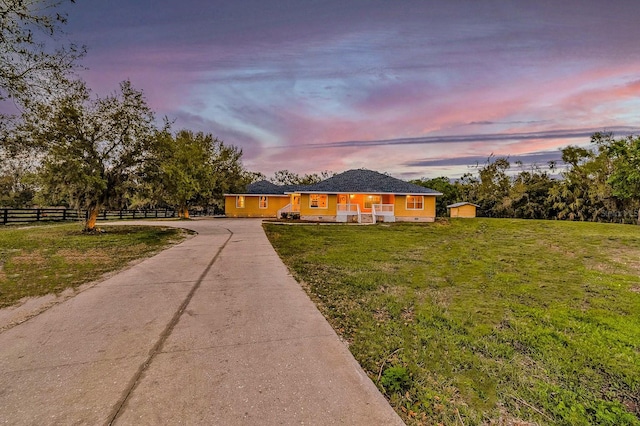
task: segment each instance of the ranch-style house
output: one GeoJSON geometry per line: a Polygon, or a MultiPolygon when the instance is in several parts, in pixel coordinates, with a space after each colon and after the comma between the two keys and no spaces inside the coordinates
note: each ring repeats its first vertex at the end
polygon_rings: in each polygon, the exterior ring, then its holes
{"type": "Polygon", "coordinates": [[[435,220],[436,196],[443,195],[434,190],[406,182],[378,172],[364,169],[357,169],[344,172],[312,185],[292,185],[280,186],[267,181],[260,181],[249,185],[243,194],[225,194],[225,212],[227,217],[250,217],[281,218],[283,214],[298,217],[302,220],[324,222],[350,222],[365,223],[388,222],[431,222],[435,220]]]}

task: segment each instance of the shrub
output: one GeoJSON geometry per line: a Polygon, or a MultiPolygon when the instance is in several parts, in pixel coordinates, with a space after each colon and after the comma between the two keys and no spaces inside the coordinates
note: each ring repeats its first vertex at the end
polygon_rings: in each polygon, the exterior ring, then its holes
{"type": "Polygon", "coordinates": [[[381,383],[388,392],[400,392],[409,388],[410,378],[408,373],[405,367],[401,366],[391,366],[384,370],[381,379],[381,383]]]}

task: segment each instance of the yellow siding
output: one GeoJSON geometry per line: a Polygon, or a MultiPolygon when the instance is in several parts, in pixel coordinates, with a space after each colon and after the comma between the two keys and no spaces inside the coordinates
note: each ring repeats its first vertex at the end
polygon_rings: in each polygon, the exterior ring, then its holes
{"type": "MultiPolygon", "coordinates": [[[[259,196],[246,196],[245,197],[245,208],[236,208],[236,196],[225,196],[225,212],[228,217],[276,217],[278,210],[290,203],[290,197],[282,197],[268,196],[268,209],[259,209],[259,196]]],[[[425,195],[423,209],[417,210],[407,210],[406,205],[406,195],[396,195],[394,196],[383,196],[382,203],[394,203],[395,217],[397,221],[433,221],[435,217],[435,211],[436,197],[431,195],[425,195]]],[[[327,195],[327,208],[310,208],[310,194],[300,194],[300,215],[302,219],[324,221],[336,221],[336,216],[338,196],[334,194],[327,195]]],[[[363,200],[362,195],[358,194],[350,199],[351,203],[356,203],[363,200]]]]}
{"type": "Polygon", "coordinates": [[[310,208],[310,194],[301,194],[300,201],[300,215],[302,219],[311,220],[329,220],[334,221],[335,219],[337,208],[337,195],[333,194],[328,195],[327,204],[327,208],[322,209],[320,208],[310,208]]]}
{"type": "Polygon", "coordinates": [[[455,217],[464,218],[476,218],[476,207],[472,205],[465,205],[460,207],[450,208],[450,217],[455,218],[455,217]]]}
{"type": "Polygon", "coordinates": [[[424,202],[422,210],[414,210],[406,208],[406,195],[395,195],[394,207],[395,215],[397,221],[433,221],[435,218],[436,197],[432,195],[424,195],[424,202]]]}
{"type": "Polygon", "coordinates": [[[259,195],[251,196],[247,195],[245,198],[245,208],[236,208],[236,196],[225,196],[225,213],[227,217],[268,217],[275,218],[277,215],[277,211],[288,204],[289,204],[290,200],[289,196],[267,196],[267,208],[263,209],[259,208],[259,195]]]}

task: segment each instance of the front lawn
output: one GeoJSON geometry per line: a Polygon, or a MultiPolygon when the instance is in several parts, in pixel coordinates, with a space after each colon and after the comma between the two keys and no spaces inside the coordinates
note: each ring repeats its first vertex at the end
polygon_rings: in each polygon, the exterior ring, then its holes
{"type": "Polygon", "coordinates": [[[484,424],[507,425],[547,424],[570,425],[640,425],[640,226],[608,224],[498,219],[456,219],[432,224],[399,224],[368,226],[299,226],[264,224],[273,246],[340,335],[346,339],[354,356],[408,424],[484,424]]]}
{"type": "Polygon", "coordinates": [[[13,226],[0,227],[0,308],[12,305],[24,297],[39,296],[51,293],[57,293],[69,287],[76,287],[84,283],[98,279],[103,274],[123,267],[133,260],[146,257],[164,248],[185,238],[187,231],[179,229],[147,226],[106,226],[102,227],[106,232],[98,234],[88,234],[81,232],[81,226],[74,224],[19,227],[13,226]]]}

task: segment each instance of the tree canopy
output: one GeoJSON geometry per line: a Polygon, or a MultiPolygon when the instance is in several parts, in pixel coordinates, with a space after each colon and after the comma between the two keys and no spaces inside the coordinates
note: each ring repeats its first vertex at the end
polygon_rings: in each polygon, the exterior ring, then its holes
{"type": "Polygon", "coordinates": [[[469,201],[480,205],[480,214],[490,217],[507,217],[541,219],[561,219],[591,221],[633,222],[639,218],[637,213],[640,206],[640,137],[632,135],[618,139],[607,133],[596,133],[591,137],[591,147],[569,146],[560,149],[563,167],[559,169],[557,163],[551,162],[547,171],[535,164],[526,169],[521,163],[515,163],[521,170],[513,173],[508,157],[496,158],[490,156],[485,164],[477,169],[477,173],[468,173],[453,183],[457,191],[446,190],[437,180],[423,180],[417,183],[432,187],[445,193],[437,205],[459,201],[469,201]]]}
{"type": "Polygon", "coordinates": [[[134,89],[128,80],[120,84],[119,90],[111,95],[103,98],[90,99],[89,91],[84,84],[77,83],[74,91],[50,104],[40,105],[36,113],[27,116],[21,130],[25,139],[23,143],[42,155],[40,174],[43,191],[50,202],[56,204],[67,203],[90,212],[86,226],[87,230],[92,230],[99,210],[104,207],[122,207],[136,183],[140,167],[148,153],[155,134],[154,114],[147,104],[142,92],[134,89]]]}
{"type": "Polygon", "coordinates": [[[317,183],[335,175],[335,173],[330,171],[323,171],[319,173],[306,174],[302,176],[285,169],[283,170],[276,171],[274,175],[270,180],[272,182],[279,185],[309,185],[317,183]]]}
{"type": "Polygon", "coordinates": [[[51,95],[68,83],[69,72],[73,70],[77,61],[84,53],[85,49],[71,43],[63,44],[59,42],[63,26],[67,20],[66,14],[60,12],[60,6],[69,1],[74,4],[74,0],[2,0],[0,4],[0,101],[11,97],[21,106],[28,106],[51,95]]]}
{"type": "Polygon", "coordinates": [[[163,129],[158,129],[154,114],[141,91],[134,88],[130,81],[123,81],[113,94],[95,98],[85,84],[71,74],[84,52],[84,47],[62,41],[63,27],[67,20],[63,6],[75,0],[1,0],[0,5],[0,101],[12,100],[20,109],[20,116],[0,115],[0,174],[1,204],[6,206],[25,207],[35,203],[72,206],[88,212],[86,230],[93,230],[100,208],[120,208],[132,205],[159,204],[175,206],[187,217],[189,206],[221,205],[224,192],[238,191],[259,175],[245,170],[241,162],[242,151],[208,134],[182,130],[173,135],[167,121],[163,129]]]}
{"type": "Polygon", "coordinates": [[[204,207],[219,202],[225,192],[237,191],[245,185],[250,177],[244,169],[241,162],[242,151],[232,145],[227,145],[210,134],[199,132],[195,133],[186,129],[178,131],[174,137],[168,129],[158,132],[145,173],[151,200],[155,203],[164,203],[177,208],[181,217],[189,218],[189,207],[196,205],[204,207]]]}

